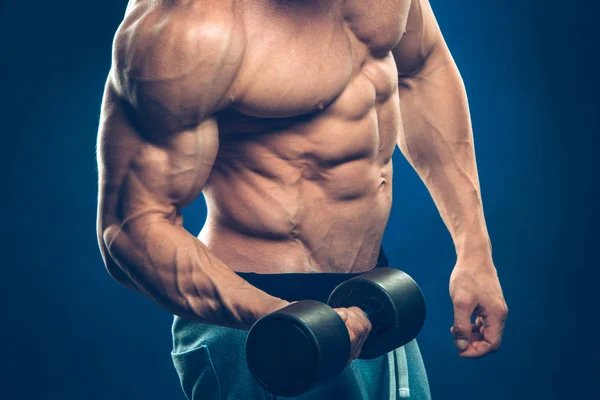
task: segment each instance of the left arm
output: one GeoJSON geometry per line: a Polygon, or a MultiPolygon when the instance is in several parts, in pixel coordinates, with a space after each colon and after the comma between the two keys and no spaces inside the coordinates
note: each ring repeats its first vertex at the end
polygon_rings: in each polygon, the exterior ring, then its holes
{"type": "Polygon", "coordinates": [[[492,258],[490,242],[484,217],[473,143],[473,137],[466,93],[461,76],[443,38],[428,1],[424,0],[412,0],[407,25],[407,32],[393,52],[399,72],[399,91],[403,125],[398,136],[399,148],[426,185],[452,237],[457,252],[457,262],[450,279],[450,292],[455,312],[453,331],[456,345],[462,357],[479,357],[499,349],[507,309],[492,258]],[[477,318],[474,325],[471,319],[473,315],[477,318]]]}

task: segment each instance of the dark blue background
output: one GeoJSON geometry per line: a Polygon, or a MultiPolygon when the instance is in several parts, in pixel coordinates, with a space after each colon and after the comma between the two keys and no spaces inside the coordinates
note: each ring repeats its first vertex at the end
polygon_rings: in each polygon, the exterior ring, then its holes
{"type": "MultiPolygon", "coordinates": [[[[410,272],[420,283],[428,299],[429,315],[420,339],[435,399],[586,399],[599,395],[597,282],[598,188],[596,145],[598,133],[597,6],[585,1],[534,0],[530,1],[432,0],[438,19],[465,80],[470,100],[485,207],[496,262],[511,312],[500,353],[477,361],[458,359],[451,338],[452,310],[447,287],[454,260],[451,242],[423,185],[399,154],[395,154],[394,205],[384,244],[392,263],[410,272]]],[[[4,318],[0,319],[3,368],[0,397],[4,399],[184,399],[169,356],[171,316],[137,293],[130,292],[111,280],[104,269],[96,243],[95,218],[97,196],[95,142],[101,95],[109,65],[112,36],[124,12],[125,1],[6,2],[1,6],[2,58],[1,152],[3,206],[1,276],[4,318]]],[[[200,201],[185,210],[186,226],[195,233],[201,228],[205,205],[200,201]]]]}

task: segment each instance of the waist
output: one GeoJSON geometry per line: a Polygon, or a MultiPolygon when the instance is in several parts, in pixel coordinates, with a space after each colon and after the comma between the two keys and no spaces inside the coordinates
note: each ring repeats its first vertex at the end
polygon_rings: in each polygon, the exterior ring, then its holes
{"type": "Polygon", "coordinates": [[[215,218],[209,217],[199,235],[199,239],[208,249],[231,269],[238,272],[250,272],[262,274],[299,273],[347,273],[364,272],[376,266],[385,228],[385,220],[358,218],[354,219],[348,218],[337,225],[323,218],[320,226],[307,228],[304,224],[300,230],[291,232],[288,238],[284,239],[267,234],[261,235],[246,231],[236,226],[229,226],[215,218]]]}
{"type": "MultiPolygon", "coordinates": [[[[271,295],[288,301],[313,300],[326,302],[330,294],[338,285],[347,280],[364,273],[331,273],[327,272],[319,273],[289,273],[261,274],[249,272],[235,272],[249,283],[259,289],[271,295]]],[[[389,266],[389,262],[381,246],[377,263],[369,269],[389,266]]]]}

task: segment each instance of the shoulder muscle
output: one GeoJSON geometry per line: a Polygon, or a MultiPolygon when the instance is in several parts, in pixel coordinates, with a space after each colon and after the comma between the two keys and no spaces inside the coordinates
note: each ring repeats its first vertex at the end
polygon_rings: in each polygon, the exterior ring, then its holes
{"type": "Polygon", "coordinates": [[[111,76],[116,91],[132,104],[140,118],[140,124],[167,131],[184,129],[196,125],[227,103],[243,54],[243,36],[237,32],[233,12],[222,7],[218,9],[203,9],[193,1],[183,5],[173,1],[166,5],[151,5],[141,2],[130,10],[116,34],[113,49],[113,66],[111,76]]]}

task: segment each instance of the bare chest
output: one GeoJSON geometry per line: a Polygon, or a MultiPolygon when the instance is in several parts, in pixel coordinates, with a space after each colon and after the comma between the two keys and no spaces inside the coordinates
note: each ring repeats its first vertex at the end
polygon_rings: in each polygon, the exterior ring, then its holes
{"type": "MultiPolygon", "coordinates": [[[[319,111],[335,102],[364,69],[387,58],[404,34],[410,0],[349,0],[345,1],[327,0],[302,1],[298,0],[265,0],[248,2],[241,13],[246,35],[246,49],[243,62],[234,87],[235,108],[245,115],[261,118],[283,118],[304,115],[319,111]]],[[[384,75],[380,80],[394,80],[393,71],[387,79],[384,75]]]]}

